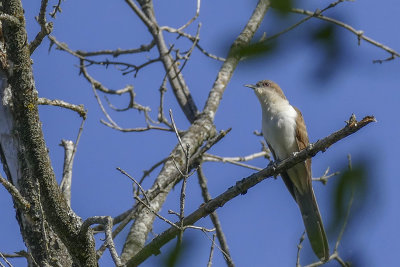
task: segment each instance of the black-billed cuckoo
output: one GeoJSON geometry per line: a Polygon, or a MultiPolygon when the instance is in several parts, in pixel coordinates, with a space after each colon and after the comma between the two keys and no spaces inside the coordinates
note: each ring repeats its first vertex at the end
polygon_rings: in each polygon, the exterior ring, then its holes
{"type": "MultiPolygon", "coordinates": [[[[254,85],[244,85],[253,89],[261,105],[262,111],[262,132],[270,150],[276,160],[282,160],[307,147],[309,143],[308,136],[304,120],[300,111],[295,107],[290,104],[280,87],[272,81],[268,80],[263,80],[254,85]]],[[[311,159],[308,159],[281,173],[281,176],[291,194],[297,203],[300,209],[307,234],[313,250],[320,260],[326,262],[329,257],[329,250],[328,243],[321,217],[312,186],[311,171],[311,159]]]]}

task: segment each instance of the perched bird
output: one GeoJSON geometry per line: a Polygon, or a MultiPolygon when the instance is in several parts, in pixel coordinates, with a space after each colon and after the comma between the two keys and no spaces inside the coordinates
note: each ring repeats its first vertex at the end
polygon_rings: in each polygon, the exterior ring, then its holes
{"type": "MultiPolygon", "coordinates": [[[[295,107],[290,105],[281,88],[275,82],[268,80],[262,80],[255,85],[247,84],[245,86],[253,89],[261,105],[262,111],[262,133],[275,160],[282,160],[287,158],[307,147],[309,143],[308,136],[304,120],[300,111],[295,107]]],[[[312,186],[311,171],[311,159],[308,159],[304,162],[298,163],[293,167],[280,174],[289,191],[297,203],[300,209],[307,234],[313,250],[320,260],[324,262],[328,260],[329,256],[329,250],[328,243],[321,217],[312,186]]]]}

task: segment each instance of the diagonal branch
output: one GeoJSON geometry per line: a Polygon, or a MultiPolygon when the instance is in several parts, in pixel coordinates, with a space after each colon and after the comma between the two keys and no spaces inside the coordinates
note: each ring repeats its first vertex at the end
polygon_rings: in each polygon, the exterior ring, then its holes
{"type": "Polygon", "coordinates": [[[227,58],[224,62],[219,72],[216,80],[210,93],[204,108],[203,112],[213,120],[214,118],[223,94],[231,78],[236,67],[240,60],[240,56],[237,52],[240,48],[245,46],[249,44],[254,35],[255,31],[257,30],[263,19],[263,18],[269,7],[269,1],[263,0],[259,0],[259,1],[251,17],[239,36],[233,43],[231,47],[227,58]]]}
{"type": "MultiPolygon", "coordinates": [[[[338,131],[310,145],[305,149],[299,152],[295,155],[271,165],[259,172],[253,174],[237,182],[236,185],[231,187],[226,191],[203,205],[184,219],[184,225],[188,225],[193,224],[197,221],[213,212],[217,209],[223,206],[232,199],[242,194],[246,194],[247,190],[256,185],[267,178],[276,176],[280,173],[305,160],[314,156],[320,151],[324,151],[332,145],[342,139],[356,132],[370,123],[376,121],[373,116],[368,116],[358,122],[354,120],[349,121],[345,127],[338,131]]],[[[153,254],[157,252],[163,246],[179,234],[179,231],[175,228],[172,227],[167,230],[155,238],[139,252],[128,262],[128,266],[137,266],[153,254]]]]}
{"type": "Polygon", "coordinates": [[[23,209],[21,210],[28,210],[30,207],[30,203],[24,198],[16,187],[11,183],[1,176],[1,173],[0,176],[0,182],[4,187],[10,194],[18,205],[23,209]]]}
{"type": "Polygon", "coordinates": [[[313,16],[317,18],[337,25],[344,28],[353,33],[357,36],[359,44],[360,44],[361,39],[364,40],[369,43],[386,51],[392,55],[388,58],[384,60],[375,60],[372,62],[377,63],[381,63],[384,61],[388,61],[393,59],[396,57],[400,57],[400,53],[385,45],[380,43],[369,37],[364,35],[364,32],[361,30],[357,30],[351,26],[345,23],[335,19],[321,15],[322,14],[317,14],[314,12],[309,11],[301,9],[292,9],[291,11],[295,13],[302,14],[310,16],[313,16]]]}
{"type": "Polygon", "coordinates": [[[283,34],[284,34],[290,31],[299,26],[310,19],[315,16],[322,15],[322,13],[329,9],[334,7],[339,4],[346,1],[354,1],[352,0],[337,0],[337,1],[330,4],[325,8],[321,10],[318,9],[314,12],[296,23],[280,32],[273,35],[269,37],[262,41],[266,42],[276,38],[283,34]]]}
{"type": "Polygon", "coordinates": [[[145,24],[152,35],[156,43],[159,52],[160,58],[164,66],[170,83],[176,98],[182,110],[189,121],[193,123],[198,113],[198,109],[193,99],[182,73],[179,73],[179,68],[172,57],[164,39],[163,31],[161,31],[154,14],[154,10],[152,1],[138,1],[142,9],[141,11],[131,0],[126,0],[127,3],[145,24]]]}
{"type": "Polygon", "coordinates": [[[39,32],[37,34],[35,38],[29,45],[30,54],[32,54],[35,50],[42,42],[44,38],[45,37],[51,33],[53,29],[53,22],[47,23],[46,18],[46,11],[48,3],[48,0],[42,0],[39,15],[37,18],[37,20],[41,28],[39,32]]]}
{"type": "MultiPolygon", "coordinates": [[[[234,263],[230,254],[226,239],[220,222],[217,214],[214,210],[214,212],[210,214],[210,217],[214,226],[216,230],[216,234],[218,239],[226,262],[228,267],[234,267],[234,263]]],[[[207,184],[207,180],[203,172],[201,165],[200,165],[197,172],[198,176],[199,184],[201,188],[204,201],[206,203],[212,199],[211,196],[208,191],[207,184]]]]}

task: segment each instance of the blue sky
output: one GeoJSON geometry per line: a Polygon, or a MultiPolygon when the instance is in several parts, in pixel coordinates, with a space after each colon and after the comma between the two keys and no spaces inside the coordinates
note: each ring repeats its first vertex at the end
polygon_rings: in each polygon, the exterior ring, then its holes
{"type": "MultiPolygon", "coordinates": [[[[311,32],[321,25],[320,21],[313,19],[279,39],[277,51],[241,62],[227,88],[216,117],[216,127],[220,130],[232,127],[232,132],[212,149],[211,153],[223,156],[242,156],[260,151],[260,138],[251,133],[260,129],[261,113],[258,102],[253,92],[242,85],[269,78],[280,84],[290,102],[301,110],[307,125],[310,141],[314,142],[341,128],[353,112],[360,119],[367,115],[375,115],[378,121],[336,144],[325,152],[313,158],[313,175],[319,177],[329,165],[332,171],[342,171],[347,163],[347,154],[351,154],[354,163],[367,162],[369,191],[365,206],[353,212],[339,250],[344,259],[355,259],[362,266],[390,266],[397,262],[400,217],[397,206],[400,200],[399,189],[398,158],[400,124],[395,111],[399,103],[399,59],[381,64],[372,64],[372,60],[389,57],[386,52],[365,42],[358,46],[356,36],[338,27],[336,34],[340,58],[325,61],[319,45],[309,37],[311,32]],[[318,72],[324,66],[331,67],[328,73],[318,72]]],[[[77,66],[79,62],[69,54],[53,49],[48,53],[49,43],[46,39],[33,55],[35,83],[40,97],[55,98],[76,104],[84,104],[88,111],[88,116],[75,160],[72,187],[72,208],[83,218],[98,215],[117,215],[131,207],[133,202],[131,181],[114,169],[119,166],[138,179],[146,169],[167,156],[176,143],[175,134],[155,131],[140,133],[121,133],[106,127],[98,121],[104,118],[93,95],[90,85],[79,73],[77,66]]],[[[236,266],[294,266],[296,259],[297,243],[303,231],[301,216],[295,203],[280,180],[268,179],[217,210],[236,266]]],[[[124,49],[137,47],[150,42],[150,34],[123,1],[68,1],[62,3],[63,11],[54,22],[54,36],[74,50],[124,49]]],[[[201,21],[200,43],[205,49],[224,58],[231,43],[240,32],[250,16],[256,1],[221,1],[202,1],[200,17],[188,30],[192,35],[196,31],[197,23],[201,21]]],[[[344,2],[325,14],[340,19],[363,32],[368,36],[396,50],[400,51],[400,38],[396,31],[399,21],[400,6],[396,0],[368,1],[344,2]]],[[[151,116],[156,119],[159,97],[158,89],[163,78],[162,66],[158,63],[140,71],[135,79],[132,74],[123,76],[114,68],[89,67],[90,74],[110,88],[117,89],[133,83],[139,104],[152,106],[151,116]]],[[[54,107],[39,107],[44,133],[57,178],[62,177],[63,151],[59,144],[62,139],[75,140],[80,123],[79,115],[54,107]]],[[[202,108],[222,63],[209,59],[196,50],[183,73],[198,107],[202,108]]],[[[244,168],[218,163],[206,163],[203,169],[209,180],[209,189],[212,196],[216,196],[254,171],[244,168]]],[[[24,249],[10,198],[4,189],[0,188],[2,222],[0,252],[12,252],[24,249]]],[[[179,27],[194,15],[196,1],[155,1],[155,11],[160,25],[179,27]]],[[[206,266],[211,241],[199,231],[189,230],[184,236],[192,242],[180,266],[206,266]]],[[[333,191],[337,182],[333,179],[325,186],[318,184],[314,185],[322,216],[327,225],[332,218],[333,191]]],[[[257,34],[256,39],[265,31],[269,37],[303,16],[280,17],[274,12],[268,12],[257,34]]],[[[186,213],[193,211],[203,202],[196,176],[189,178],[186,213]]],[[[38,13],[40,1],[23,1],[26,13],[29,41],[39,30],[34,18],[38,13]]],[[[123,114],[110,113],[123,128],[144,126],[143,116],[134,110],[123,114]]],[[[172,109],[178,128],[186,129],[189,125],[169,89],[166,95],[165,109],[172,109]]],[[[179,189],[169,195],[161,214],[172,220],[177,219],[167,214],[168,209],[178,210],[179,189]]],[[[297,1],[296,7],[312,10],[325,8],[331,1],[297,1]]],[[[301,257],[301,264],[308,264],[316,260],[306,240],[301,257]]],[[[177,43],[183,52],[192,44],[168,34],[168,43],[177,43]]],[[[153,231],[156,235],[169,227],[165,222],[156,220],[153,231]]],[[[143,266],[157,266],[166,253],[150,258],[143,266]]],[[[220,252],[216,250],[214,254],[214,266],[225,266],[220,252]]],[[[125,59],[134,64],[145,62],[143,56],[130,56],[125,59]]],[[[127,233],[123,231],[116,239],[117,249],[121,249],[127,233]]],[[[122,106],[129,100],[123,97],[110,97],[114,104],[122,106]]],[[[100,262],[102,266],[110,266],[111,259],[106,252],[100,262]]],[[[261,168],[269,163],[259,158],[250,163],[261,168]]],[[[338,233],[327,233],[332,250],[338,233]]],[[[159,168],[144,182],[147,189],[158,173],[159,168]]],[[[212,227],[208,218],[200,221],[196,225],[212,227]]],[[[157,57],[155,50],[145,55],[149,58],[157,57]]],[[[15,260],[16,266],[24,266],[24,260],[15,260]]],[[[167,252],[171,245],[161,251],[167,252]]],[[[326,266],[337,266],[335,262],[326,266]]]]}

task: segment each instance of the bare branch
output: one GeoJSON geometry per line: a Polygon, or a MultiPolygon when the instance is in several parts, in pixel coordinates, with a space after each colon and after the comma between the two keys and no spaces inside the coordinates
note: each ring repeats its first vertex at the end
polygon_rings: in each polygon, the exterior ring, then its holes
{"type": "Polygon", "coordinates": [[[16,202],[17,203],[19,204],[21,209],[25,211],[29,210],[31,205],[30,204],[21,194],[15,186],[0,175],[0,182],[4,187],[10,194],[16,202]]]}
{"type": "Polygon", "coordinates": [[[144,171],[143,174],[143,175],[139,182],[141,184],[146,177],[149,176],[152,171],[153,171],[159,166],[164,163],[168,159],[166,158],[163,159],[155,164],[149,169],[144,171]]]}
{"type": "Polygon", "coordinates": [[[259,157],[265,157],[269,154],[268,153],[264,151],[263,151],[256,153],[242,157],[223,157],[206,153],[204,154],[203,159],[205,161],[210,161],[226,163],[230,163],[239,166],[259,171],[263,169],[261,168],[250,165],[241,163],[239,163],[245,161],[249,161],[259,157]]]}
{"type": "MultiPolygon", "coordinates": [[[[216,234],[218,238],[224,258],[226,262],[228,267],[234,267],[234,263],[231,257],[229,250],[224,232],[223,232],[221,224],[218,217],[217,212],[213,211],[210,215],[210,217],[214,226],[216,230],[216,234]]],[[[208,191],[207,184],[207,180],[205,176],[201,164],[198,169],[198,178],[199,184],[201,188],[202,194],[204,201],[204,203],[206,203],[212,199],[212,198],[208,191]]]]}
{"type": "Polygon", "coordinates": [[[167,75],[165,75],[163,79],[162,83],[159,90],[160,92],[160,102],[158,110],[158,114],[157,118],[159,122],[164,124],[168,126],[171,129],[173,129],[172,125],[169,123],[165,116],[164,111],[164,97],[165,93],[167,90],[166,85],[167,79],[167,75]]]}
{"type": "Polygon", "coordinates": [[[150,20],[149,19],[135,3],[131,0],[125,0],[125,1],[131,8],[136,14],[144,23],[148,28],[150,28],[155,27],[154,23],[150,20]]]}
{"type": "Polygon", "coordinates": [[[141,10],[130,0],[125,0],[132,9],[145,24],[156,42],[157,47],[159,51],[160,59],[163,64],[173,91],[176,98],[187,119],[193,123],[198,113],[198,109],[192,97],[188,87],[181,72],[180,74],[178,67],[175,63],[165,42],[162,29],[160,30],[155,17],[152,2],[144,1],[138,1],[142,8],[141,10]]]}
{"type": "Polygon", "coordinates": [[[147,204],[144,202],[138,197],[136,197],[136,200],[146,207],[147,209],[159,218],[169,224],[173,227],[179,230],[179,231],[183,231],[185,229],[181,228],[178,224],[176,224],[159,214],[147,204]]]}
{"type": "MultiPolygon", "coordinates": [[[[201,160],[201,157],[213,146],[217,143],[223,138],[230,132],[232,128],[230,128],[226,130],[221,130],[216,136],[207,141],[207,143],[202,147],[191,157],[193,161],[197,159],[197,161],[201,160]]],[[[199,166],[199,162],[195,162],[194,164],[199,166]]]]}
{"type": "Polygon", "coordinates": [[[197,0],[197,6],[195,16],[190,19],[185,25],[181,26],[178,30],[181,31],[187,27],[195,20],[196,20],[199,15],[200,12],[200,8],[201,0],[197,0]]]}
{"type": "Polygon", "coordinates": [[[328,167],[322,176],[317,178],[312,178],[312,181],[319,181],[323,183],[325,186],[328,181],[328,179],[340,174],[340,172],[339,171],[329,174],[328,175],[330,168],[331,167],[328,167]]]}
{"type": "MultiPolygon", "coordinates": [[[[184,219],[184,225],[190,225],[213,212],[217,209],[221,207],[227,202],[241,194],[245,194],[247,190],[269,177],[273,177],[279,175],[281,172],[290,168],[298,163],[314,156],[320,151],[324,151],[332,145],[342,139],[354,133],[370,123],[376,121],[374,117],[370,116],[366,116],[363,120],[350,123],[340,130],[310,145],[305,149],[290,157],[266,168],[261,171],[239,181],[236,184],[220,195],[204,204],[199,208],[184,219]]],[[[139,264],[161,248],[165,244],[176,236],[180,232],[174,228],[169,228],[169,229],[156,237],[139,252],[128,262],[128,266],[135,266],[139,264]]]]}
{"type": "Polygon", "coordinates": [[[121,66],[123,68],[118,68],[122,73],[124,75],[128,74],[132,72],[135,72],[135,76],[136,76],[139,70],[153,63],[160,61],[160,58],[150,59],[140,65],[137,65],[124,62],[120,61],[110,61],[107,59],[103,61],[98,61],[90,59],[87,58],[79,54],[82,51],[74,51],[69,48],[67,44],[59,42],[54,36],[48,35],[49,40],[50,39],[51,43],[50,48],[52,44],[56,44],[57,45],[57,49],[67,52],[81,60],[88,62],[89,66],[93,64],[107,67],[111,65],[113,65],[119,67],[121,66]]]}
{"type": "MultiPolygon", "coordinates": [[[[170,108],[169,113],[170,117],[174,132],[175,132],[176,136],[181,147],[184,152],[185,152],[185,148],[183,144],[178,131],[173,117],[172,111],[170,108]]],[[[186,155],[187,157],[187,154],[186,155]]]]}
{"type": "Polygon", "coordinates": [[[211,267],[212,265],[212,261],[214,249],[215,240],[216,234],[214,234],[212,239],[210,251],[209,258],[208,262],[207,267],[211,267]]]}
{"type": "Polygon", "coordinates": [[[60,188],[63,195],[69,206],[70,206],[71,202],[71,195],[72,175],[72,171],[73,155],[74,145],[73,141],[63,139],[61,142],[60,146],[64,147],[64,158],[63,175],[62,180],[60,184],[60,188]]]}
{"type": "Polygon", "coordinates": [[[58,106],[64,108],[69,109],[78,113],[81,117],[85,119],[87,114],[87,112],[82,104],[81,105],[77,105],[66,102],[62,100],[57,100],[59,99],[52,100],[45,98],[38,98],[38,102],[37,100],[38,105],[47,105],[58,106]]]}
{"type": "Polygon", "coordinates": [[[61,2],[65,0],[58,0],[58,3],[57,4],[53,6],[53,10],[50,14],[51,17],[54,18],[56,17],[56,14],[57,12],[60,13],[62,12],[62,10],[60,6],[61,6],[61,2]]]}
{"type": "MultiPolygon", "coordinates": [[[[198,43],[200,31],[201,26],[201,22],[200,24],[199,22],[197,32],[195,37],[195,41],[193,43],[191,47],[185,54],[186,55],[181,58],[179,58],[180,59],[184,59],[184,61],[181,68],[179,70],[177,74],[178,76],[182,71],[183,69],[186,65],[197,43],[198,43]]],[[[179,55],[179,52],[177,52],[177,60],[179,55]]]]}
{"type": "Polygon", "coordinates": [[[292,30],[310,19],[315,16],[320,15],[327,10],[334,7],[340,3],[345,2],[352,2],[355,0],[339,0],[330,4],[325,8],[321,10],[317,9],[311,16],[311,14],[306,17],[293,25],[280,32],[262,40],[264,42],[266,42],[276,38],[292,30]]]}
{"type": "Polygon", "coordinates": [[[155,43],[153,39],[151,43],[146,45],[142,45],[138,48],[128,49],[119,49],[119,48],[115,50],[103,50],[91,52],[86,52],[81,50],[77,50],[76,53],[84,57],[94,56],[107,55],[112,55],[113,57],[117,57],[121,55],[128,54],[132,54],[151,51],[150,50],[155,46],[155,43]]]}
{"type": "Polygon", "coordinates": [[[291,11],[295,13],[302,14],[310,16],[313,16],[320,19],[337,25],[344,28],[353,33],[357,36],[359,44],[360,44],[360,40],[362,39],[369,43],[386,51],[392,55],[388,58],[384,60],[375,60],[372,62],[377,63],[381,63],[384,61],[392,60],[396,57],[400,57],[400,54],[391,48],[372,39],[372,38],[365,36],[363,31],[354,29],[353,27],[338,20],[318,14],[316,14],[313,12],[301,9],[292,9],[291,11]]]}
{"type": "Polygon", "coordinates": [[[302,243],[305,239],[305,235],[306,233],[305,230],[300,238],[299,243],[297,247],[298,248],[297,250],[297,254],[296,267],[301,267],[300,260],[300,252],[302,248],[302,243]]]}
{"type": "Polygon", "coordinates": [[[180,31],[171,27],[167,26],[163,26],[159,28],[161,29],[159,30],[165,30],[172,33],[176,33],[179,35],[178,38],[181,36],[182,36],[188,39],[194,43],[196,43],[196,47],[205,55],[213,59],[224,62],[225,60],[225,58],[214,55],[208,52],[199,45],[199,42],[200,38],[195,39],[197,38],[196,37],[182,31],[180,31]]]}
{"type": "Polygon", "coordinates": [[[30,54],[32,54],[38,46],[42,43],[43,39],[51,33],[53,29],[53,22],[47,23],[46,18],[46,11],[48,3],[48,0],[42,0],[39,15],[37,18],[37,22],[38,22],[41,28],[39,32],[37,34],[35,38],[29,45],[30,54]]]}
{"type": "Polygon", "coordinates": [[[101,123],[111,128],[124,132],[139,132],[154,129],[166,131],[172,131],[172,129],[158,126],[151,125],[150,122],[155,122],[149,117],[150,108],[139,104],[135,102],[135,94],[133,90],[133,86],[129,85],[122,89],[116,90],[112,90],[107,88],[101,83],[89,75],[83,63],[83,60],[81,60],[80,68],[85,78],[91,83],[94,95],[103,113],[106,117],[109,122],[102,120],[101,119],[101,123]],[[107,111],[103,105],[101,100],[97,92],[97,89],[101,91],[108,94],[112,94],[121,95],[127,93],[130,95],[130,101],[129,108],[136,109],[143,112],[147,125],[146,127],[128,128],[123,128],[118,125],[112,118],[107,111]]]}
{"type": "MultiPolygon", "coordinates": [[[[13,267],[13,266],[1,252],[0,251],[0,256],[5,262],[9,267],[13,267]]],[[[1,263],[0,261],[0,265],[3,267],[6,267],[1,263]]]]}
{"type": "Polygon", "coordinates": [[[139,183],[131,176],[125,171],[118,167],[116,169],[129,178],[136,184],[142,193],[145,198],[147,202],[147,204],[151,205],[150,204],[150,202],[147,196],[145,191],[140,184],[141,183],[139,183]]]}
{"type": "Polygon", "coordinates": [[[227,58],[222,65],[212,89],[209,94],[203,113],[210,117],[212,121],[214,118],[223,94],[227,86],[240,59],[240,55],[238,55],[237,50],[238,49],[249,44],[260,24],[263,18],[269,7],[269,1],[259,0],[259,1],[251,17],[239,36],[232,45],[227,58]]]}

